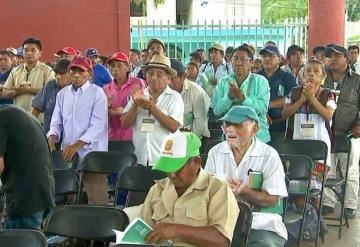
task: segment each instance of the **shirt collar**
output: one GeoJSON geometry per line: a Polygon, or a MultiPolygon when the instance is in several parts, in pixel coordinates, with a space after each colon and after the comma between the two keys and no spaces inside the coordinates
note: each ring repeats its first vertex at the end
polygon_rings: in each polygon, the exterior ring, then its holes
{"type": "Polygon", "coordinates": [[[124,84],[119,87],[115,79],[113,79],[111,83],[111,87],[115,88],[116,90],[120,90],[122,89],[131,83],[130,76],[130,74],[127,78],[127,79],[124,84]]]}
{"type": "Polygon", "coordinates": [[[186,79],[184,81],[183,87],[181,92],[182,94],[185,90],[189,90],[190,86],[192,82],[190,80],[186,79]]]}
{"type": "MultiPolygon", "coordinates": [[[[261,151],[262,147],[261,149],[262,144],[260,140],[256,137],[254,137],[251,144],[250,145],[244,156],[246,155],[251,157],[252,156],[263,156],[263,154],[261,151]]],[[[231,153],[232,151],[229,144],[228,144],[226,140],[225,143],[220,149],[219,152],[224,153],[231,153]]]]}
{"type": "Polygon", "coordinates": [[[83,92],[87,90],[91,85],[90,81],[89,80],[79,88],[78,89],[78,90],[75,90],[73,86],[70,86],[71,91],[74,92],[78,92],[76,91],[80,90],[80,92],[83,92]]]}

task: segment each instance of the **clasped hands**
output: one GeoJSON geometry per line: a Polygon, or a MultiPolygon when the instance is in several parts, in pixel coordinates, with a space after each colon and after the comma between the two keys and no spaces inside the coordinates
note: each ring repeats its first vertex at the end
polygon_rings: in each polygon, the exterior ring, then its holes
{"type": "Polygon", "coordinates": [[[131,96],[133,100],[136,105],[141,107],[150,111],[155,107],[155,102],[151,94],[149,99],[146,99],[145,97],[143,88],[141,88],[137,85],[136,85],[132,88],[131,95],[131,96]]]}

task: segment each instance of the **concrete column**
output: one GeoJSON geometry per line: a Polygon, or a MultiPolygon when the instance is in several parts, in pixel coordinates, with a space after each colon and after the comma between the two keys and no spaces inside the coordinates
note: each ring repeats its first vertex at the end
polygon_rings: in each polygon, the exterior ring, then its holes
{"type": "Polygon", "coordinates": [[[345,0],[309,0],[309,14],[308,37],[308,47],[309,55],[312,55],[312,50],[315,46],[322,45],[326,45],[330,43],[334,43],[344,45],[345,25],[345,0]]]}

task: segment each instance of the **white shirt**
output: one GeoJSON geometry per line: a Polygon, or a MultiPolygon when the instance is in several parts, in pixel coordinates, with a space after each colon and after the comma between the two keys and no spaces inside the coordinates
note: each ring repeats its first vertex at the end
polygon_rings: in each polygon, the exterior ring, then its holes
{"type": "MultiPolygon", "coordinates": [[[[143,108],[139,108],[134,126],[133,141],[135,148],[135,156],[136,154],[138,164],[147,165],[147,161],[151,166],[159,160],[161,146],[164,140],[171,132],[166,128],[147,110],[143,108]],[[154,130],[151,132],[142,132],[141,128],[144,119],[154,119],[154,130]]],[[[157,99],[155,103],[158,108],[165,114],[172,118],[180,124],[179,128],[181,128],[183,123],[184,105],[181,95],[167,86],[157,99]]],[[[124,113],[128,111],[134,103],[132,97],[124,109],[124,113]]],[[[144,91],[145,97],[149,97],[149,90],[147,87],[144,91]]]]}
{"type": "Polygon", "coordinates": [[[185,79],[182,91],[181,90],[181,95],[183,99],[184,103],[184,127],[189,129],[199,137],[204,136],[209,138],[210,134],[208,128],[208,116],[207,116],[209,108],[210,101],[209,97],[202,87],[195,83],[187,79],[185,79]]]}
{"type": "MultiPolygon", "coordinates": [[[[230,147],[226,141],[222,142],[215,146],[209,151],[208,158],[206,163],[205,170],[216,175],[228,180],[231,178],[242,181],[247,184],[248,182],[248,171],[250,170],[260,172],[263,174],[263,182],[262,189],[267,191],[271,195],[275,195],[283,198],[288,196],[285,180],[285,176],[281,160],[276,150],[261,141],[255,137],[245,154],[239,165],[237,165],[230,147]]],[[[257,212],[253,212],[252,229],[270,231],[274,232],[285,239],[287,239],[287,231],[285,226],[282,221],[282,217],[278,214],[257,212]]]]}

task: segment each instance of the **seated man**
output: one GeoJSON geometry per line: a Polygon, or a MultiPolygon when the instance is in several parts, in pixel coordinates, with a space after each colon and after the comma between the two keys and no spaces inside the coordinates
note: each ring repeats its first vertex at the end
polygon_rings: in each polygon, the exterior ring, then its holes
{"type": "Polygon", "coordinates": [[[175,246],[229,246],[233,233],[239,211],[236,200],[234,196],[226,182],[207,173],[201,168],[201,159],[199,156],[200,140],[195,134],[188,132],[178,132],[168,136],[162,145],[160,158],[155,165],[153,169],[159,170],[168,173],[168,178],[156,181],[156,183],[150,190],[146,198],[141,211],[141,218],[145,220],[154,230],[145,238],[148,243],[160,243],[166,240],[171,240],[175,246]]]}
{"type": "Polygon", "coordinates": [[[209,152],[205,170],[209,172],[222,177],[229,181],[229,184],[237,198],[245,201],[249,203],[253,210],[253,215],[252,228],[249,238],[248,246],[284,246],[287,238],[287,231],[285,226],[282,221],[281,212],[281,198],[287,197],[287,191],[285,181],[285,176],[282,163],[277,152],[271,147],[259,140],[256,136],[259,120],[257,114],[252,108],[244,106],[235,106],[227,112],[223,118],[226,141],[220,143],[212,148],[209,152]],[[256,189],[249,177],[255,178],[255,172],[262,180],[262,184],[256,189]],[[277,214],[275,209],[279,209],[277,214]]]}

